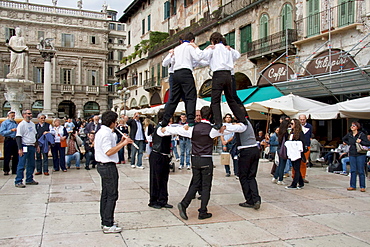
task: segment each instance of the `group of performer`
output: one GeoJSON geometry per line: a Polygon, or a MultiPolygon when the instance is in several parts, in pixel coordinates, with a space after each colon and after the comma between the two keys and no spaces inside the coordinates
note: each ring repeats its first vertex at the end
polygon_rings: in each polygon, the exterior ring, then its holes
{"type": "MultiPolygon", "coordinates": [[[[198,219],[205,219],[213,216],[208,212],[207,207],[209,201],[213,175],[213,163],[212,159],[213,143],[213,138],[226,134],[235,133],[239,159],[239,179],[245,199],[239,206],[259,209],[261,204],[256,178],[259,156],[259,151],[253,128],[247,118],[247,113],[236,93],[234,74],[234,62],[240,57],[240,53],[227,45],[224,37],[216,31],[210,38],[211,45],[202,51],[194,42],[195,38],[192,33],[188,33],[180,41],[180,45],[170,52],[163,62],[163,66],[169,66],[170,76],[170,98],[165,108],[158,113],[158,125],[153,134],[153,149],[149,157],[150,171],[150,197],[148,206],[158,209],[163,208],[173,208],[168,202],[168,187],[171,141],[171,135],[176,134],[184,137],[191,138],[192,146],[191,162],[192,176],[188,191],[182,201],[177,205],[181,218],[188,220],[186,210],[198,191],[201,195],[201,206],[198,210],[199,212],[198,219]],[[211,107],[205,106],[200,110],[202,119],[200,123],[195,123],[195,112],[197,95],[195,83],[192,71],[198,65],[209,65],[213,73],[212,80],[211,107]],[[222,126],[221,109],[220,105],[222,92],[224,92],[226,99],[238,122],[234,125],[222,126]],[[181,98],[184,102],[189,125],[169,126],[169,122],[181,98]],[[210,124],[213,116],[214,124],[210,124]]],[[[102,118],[102,124],[107,126],[106,131],[99,132],[96,137],[96,160],[98,164],[98,170],[102,178],[101,213],[103,233],[116,233],[122,230],[114,221],[114,209],[118,194],[118,175],[115,165],[119,148],[133,141],[124,137],[118,145],[113,140],[113,135],[109,128],[113,129],[113,121],[117,119],[117,115],[103,113],[102,118]]]]}

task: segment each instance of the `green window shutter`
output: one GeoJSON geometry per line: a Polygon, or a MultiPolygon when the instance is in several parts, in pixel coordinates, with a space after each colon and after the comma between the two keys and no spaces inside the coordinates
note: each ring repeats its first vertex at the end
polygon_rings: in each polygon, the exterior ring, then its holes
{"type": "Polygon", "coordinates": [[[318,0],[308,0],[307,3],[308,7],[307,8],[308,12],[307,19],[307,36],[311,36],[319,34],[320,30],[320,1],[318,0]]]}
{"type": "Polygon", "coordinates": [[[175,0],[173,2],[173,13],[171,14],[175,15],[177,11],[177,1],[175,0]]]}
{"type": "Polygon", "coordinates": [[[60,70],[60,84],[64,84],[64,70],[62,67],[60,70]]]}
{"type": "Polygon", "coordinates": [[[159,62],[157,65],[157,85],[160,85],[160,80],[161,76],[160,78],[161,72],[161,66],[159,62]]]}
{"type": "Polygon", "coordinates": [[[151,29],[151,15],[148,15],[148,31],[152,30],[151,29]]]}
{"type": "Polygon", "coordinates": [[[61,34],[61,46],[64,47],[65,47],[65,34],[61,34]]]}
{"type": "Polygon", "coordinates": [[[145,19],[142,19],[142,35],[146,34],[145,33],[145,19]]]}
{"type": "Polygon", "coordinates": [[[73,85],[76,85],[76,80],[75,82],[76,78],[75,73],[75,69],[74,68],[70,70],[71,72],[71,83],[69,84],[73,85]]]}
{"type": "Polygon", "coordinates": [[[100,70],[96,70],[96,71],[95,86],[99,86],[100,85],[99,76],[100,78],[99,71],[100,70]]]}
{"type": "Polygon", "coordinates": [[[5,40],[8,40],[9,42],[10,36],[10,29],[6,27],[5,28],[5,40]]]}
{"type": "Polygon", "coordinates": [[[73,48],[74,46],[74,40],[75,42],[74,36],[75,35],[71,34],[71,46],[69,47],[73,48]]]}
{"type": "Polygon", "coordinates": [[[240,33],[241,37],[240,39],[241,41],[240,48],[241,46],[241,53],[243,53],[247,52],[251,50],[252,38],[251,30],[251,25],[248,25],[242,28],[240,33]]]}
{"type": "Polygon", "coordinates": [[[289,4],[285,4],[282,9],[281,16],[281,29],[282,31],[288,29],[293,29],[293,19],[292,6],[289,4]]]}
{"type": "Polygon", "coordinates": [[[265,14],[263,14],[260,19],[260,26],[259,31],[261,32],[259,33],[260,35],[261,40],[262,38],[266,38],[269,34],[269,24],[268,26],[269,19],[267,15],[265,14]]]}
{"type": "Polygon", "coordinates": [[[170,17],[170,2],[168,1],[167,0],[164,4],[164,19],[166,19],[170,17]]]}
{"type": "Polygon", "coordinates": [[[354,23],[354,1],[352,0],[341,0],[339,1],[338,16],[338,25],[341,26],[345,26],[354,23]]]}
{"type": "Polygon", "coordinates": [[[232,32],[227,34],[226,33],[225,37],[227,44],[228,45],[233,48],[235,49],[235,32],[232,32]]]}
{"type": "Polygon", "coordinates": [[[37,74],[38,70],[37,67],[33,67],[33,81],[36,83],[40,82],[36,79],[38,79],[37,76],[38,78],[37,74]]]}
{"type": "Polygon", "coordinates": [[[211,43],[212,42],[208,41],[207,42],[201,45],[199,45],[199,47],[202,51],[203,50],[208,47],[211,43]]]}
{"type": "Polygon", "coordinates": [[[89,70],[87,72],[88,85],[92,85],[92,72],[93,71],[89,70]]]}

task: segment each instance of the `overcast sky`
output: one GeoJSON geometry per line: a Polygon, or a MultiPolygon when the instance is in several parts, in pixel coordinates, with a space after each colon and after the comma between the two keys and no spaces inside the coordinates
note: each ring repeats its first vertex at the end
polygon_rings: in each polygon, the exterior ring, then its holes
{"type": "MultiPolygon", "coordinates": [[[[118,18],[120,17],[123,12],[133,0],[82,0],[83,5],[83,9],[86,10],[100,11],[102,8],[103,3],[104,5],[104,1],[113,9],[114,9],[118,11],[118,18]]],[[[58,0],[57,6],[64,7],[77,8],[77,0],[58,0]]],[[[29,0],[30,3],[34,3],[48,5],[52,6],[52,0],[29,0]]],[[[17,0],[20,2],[24,2],[27,0],[17,0]]]]}

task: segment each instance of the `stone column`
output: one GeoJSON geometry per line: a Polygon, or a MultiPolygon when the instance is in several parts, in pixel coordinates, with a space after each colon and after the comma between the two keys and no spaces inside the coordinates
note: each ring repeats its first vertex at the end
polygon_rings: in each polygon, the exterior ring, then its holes
{"type": "Polygon", "coordinates": [[[44,60],[44,102],[43,106],[44,108],[42,112],[43,113],[49,117],[47,118],[53,117],[54,115],[51,108],[51,84],[52,74],[51,59],[54,57],[55,51],[51,50],[47,51],[44,51],[40,52],[44,60]]]}

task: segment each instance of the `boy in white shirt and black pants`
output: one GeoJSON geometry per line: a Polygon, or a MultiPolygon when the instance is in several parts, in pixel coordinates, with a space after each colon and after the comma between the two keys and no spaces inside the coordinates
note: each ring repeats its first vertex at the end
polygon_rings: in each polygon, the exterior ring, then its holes
{"type": "Polygon", "coordinates": [[[134,142],[129,138],[123,137],[119,143],[116,142],[117,136],[114,132],[115,128],[115,124],[118,116],[114,111],[107,111],[102,114],[102,124],[100,130],[96,133],[95,142],[95,158],[97,162],[97,170],[101,177],[102,190],[101,195],[100,206],[101,224],[104,233],[118,233],[122,231],[122,228],[118,227],[116,223],[114,223],[114,211],[118,197],[118,180],[119,176],[116,164],[119,160],[118,155],[118,151],[128,144],[134,142]]]}
{"type": "Polygon", "coordinates": [[[187,117],[190,126],[194,126],[195,112],[197,94],[194,79],[192,72],[197,62],[200,62],[203,57],[203,53],[198,47],[194,48],[194,44],[195,36],[191,33],[189,33],[184,36],[184,40],[182,40],[182,44],[178,46],[174,49],[174,55],[172,58],[172,64],[174,64],[173,86],[170,93],[171,94],[170,101],[166,105],[165,110],[165,115],[161,125],[163,127],[167,126],[170,118],[171,118],[182,96],[186,97],[185,98],[185,105],[187,117]]]}

